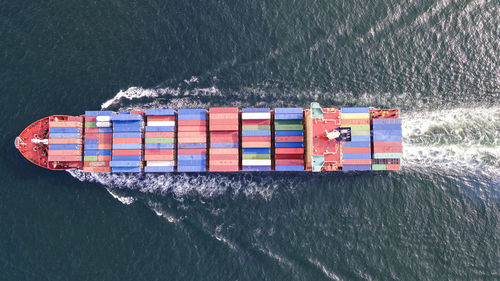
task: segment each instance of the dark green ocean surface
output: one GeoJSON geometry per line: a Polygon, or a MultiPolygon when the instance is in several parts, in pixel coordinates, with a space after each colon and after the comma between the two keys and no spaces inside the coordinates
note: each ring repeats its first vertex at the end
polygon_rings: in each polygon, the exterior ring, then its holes
{"type": "Polygon", "coordinates": [[[0,12],[0,280],[500,280],[500,4],[496,1],[77,1],[24,1],[2,0],[0,12]],[[78,171],[54,172],[38,168],[22,158],[13,145],[14,137],[33,121],[52,114],[80,115],[86,110],[166,107],[253,106],[307,106],[314,100],[326,106],[398,107],[402,110],[404,149],[403,170],[399,172],[354,173],[280,173],[125,175],[84,174],[78,171]]]}

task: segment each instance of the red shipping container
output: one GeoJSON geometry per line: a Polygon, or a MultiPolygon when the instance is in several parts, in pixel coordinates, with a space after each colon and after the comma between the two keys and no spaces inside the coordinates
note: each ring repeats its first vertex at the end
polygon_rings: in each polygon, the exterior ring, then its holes
{"type": "Polygon", "coordinates": [[[83,167],[83,171],[86,172],[104,172],[108,173],[112,171],[112,168],[110,167],[83,167]]]}
{"type": "Polygon", "coordinates": [[[145,152],[146,155],[175,155],[175,150],[173,149],[146,149],[145,152]]]}
{"type": "Polygon", "coordinates": [[[99,160],[97,161],[110,161],[112,160],[112,156],[104,155],[99,155],[97,159],[99,160]]]}
{"type": "Polygon", "coordinates": [[[210,154],[239,154],[239,149],[237,148],[210,148],[209,151],[210,154]]]}
{"type": "Polygon", "coordinates": [[[49,155],[48,157],[48,161],[78,161],[78,162],[82,160],[82,156],[78,155],[49,155]]]}
{"type": "Polygon", "coordinates": [[[183,138],[187,138],[200,137],[205,138],[207,137],[207,133],[205,132],[180,132],[178,133],[178,137],[179,139],[183,138]]]}
{"type": "Polygon", "coordinates": [[[370,119],[341,119],[341,125],[361,125],[370,124],[370,119]]]}
{"type": "Polygon", "coordinates": [[[112,150],[112,155],[140,155],[142,154],[142,150],[140,149],[128,149],[118,150],[114,149],[116,150],[112,150]]]}
{"type": "Polygon", "coordinates": [[[112,148],[112,144],[98,144],[98,150],[111,150],[112,148]]]}
{"type": "Polygon", "coordinates": [[[271,141],[271,136],[242,136],[242,142],[264,142],[271,141]]]}
{"type": "Polygon", "coordinates": [[[88,128],[85,128],[85,132],[86,134],[90,133],[94,134],[98,134],[99,130],[99,128],[95,127],[92,128],[92,127],[88,128]]]}
{"type": "Polygon", "coordinates": [[[184,126],[202,126],[206,125],[206,120],[178,120],[178,125],[179,127],[184,126]]]}
{"type": "Polygon", "coordinates": [[[144,157],[144,160],[149,161],[172,161],[174,160],[174,156],[173,154],[169,155],[150,155],[146,154],[144,157]]]}
{"type": "Polygon", "coordinates": [[[94,116],[85,116],[85,122],[96,122],[96,117],[94,116]]]}
{"type": "Polygon", "coordinates": [[[270,125],[270,119],[261,120],[249,119],[247,120],[242,120],[242,125],[270,125]]]}
{"type": "Polygon", "coordinates": [[[242,145],[243,148],[269,148],[271,147],[271,143],[270,141],[268,142],[243,142],[242,145]]]}
{"type": "Polygon", "coordinates": [[[302,154],[304,153],[304,149],[302,148],[276,148],[275,150],[276,154],[302,154]]]}
{"type": "Polygon", "coordinates": [[[239,140],[239,135],[238,131],[232,131],[230,132],[211,132],[210,134],[210,138],[211,142],[238,142],[239,140]]]}
{"type": "Polygon", "coordinates": [[[373,142],[374,147],[375,146],[384,147],[402,147],[402,142],[400,141],[380,141],[376,142],[373,142]]]}
{"type": "Polygon", "coordinates": [[[403,151],[403,150],[402,146],[393,146],[395,147],[387,146],[378,146],[374,145],[373,153],[402,153],[403,151]]]}
{"type": "Polygon", "coordinates": [[[178,152],[176,152],[180,155],[190,155],[197,154],[195,155],[206,154],[207,152],[207,150],[202,148],[203,149],[178,149],[178,152]]]}
{"type": "Polygon", "coordinates": [[[224,172],[239,171],[239,165],[213,165],[209,167],[209,171],[218,172],[224,172]]]}
{"type": "Polygon", "coordinates": [[[114,138],[113,141],[113,143],[117,143],[115,144],[122,143],[128,144],[133,143],[142,143],[142,139],[140,138],[114,138]]]}
{"type": "Polygon", "coordinates": [[[353,165],[366,165],[371,164],[371,159],[342,159],[342,164],[353,165]]]}
{"type": "Polygon", "coordinates": [[[275,164],[278,165],[304,165],[304,163],[303,159],[277,159],[276,161],[275,159],[275,164]]]}
{"type": "Polygon", "coordinates": [[[67,120],[71,122],[71,121],[74,122],[83,122],[83,118],[81,117],[72,116],[68,116],[67,120]]]}
{"type": "Polygon", "coordinates": [[[303,159],[303,155],[299,154],[276,154],[275,157],[276,161],[278,159],[303,159]]]}
{"type": "Polygon", "coordinates": [[[185,137],[181,137],[183,138],[178,138],[178,143],[182,144],[183,143],[205,143],[207,142],[207,138],[205,137],[191,137],[189,138],[185,137]]]}
{"type": "Polygon", "coordinates": [[[178,126],[178,132],[206,132],[207,127],[205,126],[207,125],[200,125],[198,126],[178,126]]]}
{"type": "Polygon", "coordinates": [[[215,160],[239,160],[239,154],[211,154],[210,153],[209,158],[210,161],[215,160]]]}
{"type": "Polygon", "coordinates": [[[174,138],[175,136],[175,132],[145,132],[145,138],[174,138]]]}
{"type": "Polygon", "coordinates": [[[371,153],[371,148],[369,147],[342,147],[342,152],[345,153],[371,153]]]}
{"type": "Polygon", "coordinates": [[[131,109],[130,114],[135,114],[144,115],[145,113],[144,111],[140,110],[132,110],[131,109]]]}
{"type": "Polygon", "coordinates": [[[103,145],[111,145],[113,143],[113,139],[99,139],[98,142],[98,144],[103,145]]]}
{"type": "Polygon", "coordinates": [[[303,137],[301,136],[279,136],[275,137],[275,142],[303,142],[303,137]]]}
{"type": "Polygon", "coordinates": [[[213,107],[209,108],[209,114],[216,113],[234,113],[238,114],[239,112],[239,108],[237,107],[213,107]]]}
{"type": "Polygon", "coordinates": [[[209,165],[211,166],[228,165],[238,165],[239,163],[239,161],[237,160],[214,160],[210,159],[209,161],[209,165]]]}
{"type": "Polygon", "coordinates": [[[82,151],[80,150],[50,150],[48,154],[51,155],[74,155],[72,156],[78,155],[82,155],[82,151]]]}
{"type": "Polygon", "coordinates": [[[82,139],[80,138],[68,138],[70,139],[62,138],[52,138],[50,139],[49,140],[49,144],[82,144],[82,139]]]}
{"type": "Polygon", "coordinates": [[[86,132],[84,136],[85,139],[98,139],[99,135],[100,134],[94,133],[90,133],[86,132]]]}
{"type": "Polygon", "coordinates": [[[399,170],[401,169],[400,164],[386,164],[386,170],[399,170]]]}
{"type": "Polygon", "coordinates": [[[175,116],[147,116],[147,121],[175,121],[175,116]]]}

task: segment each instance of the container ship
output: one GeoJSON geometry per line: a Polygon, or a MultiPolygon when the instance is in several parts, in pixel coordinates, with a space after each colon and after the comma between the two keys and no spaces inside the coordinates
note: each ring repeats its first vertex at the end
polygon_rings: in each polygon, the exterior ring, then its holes
{"type": "Polygon", "coordinates": [[[257,108],[213,107],[208,109],[159,109],[133,110],[125,112],[99,111],[87,111],[82,116],[55,115],[43,118],[29,125],[15,140],[15,146],[27,160],[41,167],[53,170],[79,169],[85,172],[98,173],[143,173],[269,171],[308,171],[312,172],[343,171],[400,170],[402,151],[402,132],[398,109],[378,109],[367,107],[323,108],[317,103],[312,103],[308,109],[296,108],[257,108]]]}

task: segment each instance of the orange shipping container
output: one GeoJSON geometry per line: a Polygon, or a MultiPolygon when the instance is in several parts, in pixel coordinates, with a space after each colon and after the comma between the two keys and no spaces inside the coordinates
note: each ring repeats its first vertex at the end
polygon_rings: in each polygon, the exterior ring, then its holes
{"type": "Polygon", "coordinates": [[[210,134],[210,138],[211,142],[238,142],[239,140],[239,136],[238,131],[233,131],[235,132],[211,132],[210,134]]]}
{"type": "Polygon", "coordinates": [[[142,150],[138,149],[125,149],[123,150],[112,150],[112,155],[140,155],[142,154],[142,150]]]}
{"type": "Polygon", "coordinates": [[[98,144],[98,149],[101,150],[111,150],[112,148],[112,144],[98,144]]]}
{"type": "Polygon", "coordinates": [[[271,147],[271,143],[270,141],[268,142],[243,142],[242,145],[243,148],[269,148],[271,147]]]}
{"type": "Polygon", "coordinates": [[[201,149],[179,149],[178,152],[179,155],[185,155],[198,154],[196,155],[202,154],[206,154],[207,150],[203,148],[201,149]]]}
{"type": "Polygon", "coordinates": [[[179,132],[178,134],[178,138],[180,139],[184,138],[201,137],[205,138],[207,137],[207,133],[205,132],[179,132]]]}
{"type": "Polygon", "coordinates": [[[99,128],[95,127],[88,127],[90,128],[85,128],[85,133],[88,134],[86,133],[98,134],[99,130],[99,128]]]}
{"type": "Polygon", "coordinates": [[[342,152],[345,153],[371,153],[371,148],[369,147],[342,147],[342,152]]]}
{"type": "Polygon", "coordinates": [[[83,122],[83,118],[82,117],[72,116],[68,116],[67,119],[68,121],[79,122],[83,122]]]}
{"type": "Polygon", "coordinates": [[[238,165],[239,163],[239,161],[237,160],[214,160],[210,159],[209,161],[209,165],[211,166],[216,165],[214,166],[223,165],[238,165]]]}
{"type": "Polygon", "coordinates": [[[175,136],[175,132],[146,132],[145,134],[145,138],[174,138],[175,136]]]}
{"type": "Polygon", "coordinates": [[[96,117],[94,116],[85,116],[85,122],[96,122],[96,117]]]}
{"type": "Polygon", "coordinates": [[[271,136],[242,136],[242,142],[264,142],[271,141],[271,136]]]}
{"type": "Polygon", "coordinates": [[[238,131],[239,128],[238,123],[232,124],[213,124],[211,123],[209,128],[211,132],[212,131],[238,131]]]}
{"type": "Polygon", "coordinates": [[[234,113],[238,114],[239,112],[239,108],[237,107],[213,107],[209,108],[209,114],[220,113],[234,113]]]}
{"type": "Polygon", "coordinates": [[[82,144],[82,139],[80,138],[68,138],[70,139],[62,138],[51,138],[53,139],[49,139],[49,144],[82,144]]]}
{"type": "Polygon", "coordinates": [[[113,141],[113,143],[123,143],[127,144],[136,143],[142,143],[142,139],[140,138],[114,138],[113,141]]]}
{"type": "Polygon", "coordinates": [[[386,170],[399,170],[401,169],[400,164],[387,164],[386,166],[386,170]]]}
{"type": "Polygon", "coordinates": [[[110,161],[112,160],[112,156],[104,155],[99,155],[97,159],[99,161],[110,161]]]}
{"type": "Polygon", "coordinates": [[[279,136],[275,137],[275,142],[303,142],[303,137],[301,136],[279,136]]]}
{"type": "Polygon", "coordinates": [[[175,155],[175,153],[174,149],[146,149],[145,151],[145,155],[175,155]]]}
{"type": "Polygon", "coordinates": [[[178,125],[179,127],[184,126],[205,126],[206,124],[206,120],[178,120],[178,125]]]}
{"type": "Polygon", "coordinates": [[[147,121],[175,121],[175,116],[147,116],[147,121]]]}
{"type": "Polygon", "coordinates": [[[49,155],[82,155],[82,151],[80,150],[50,150],[49,153],[49,155]]]}
{"type": "Polygon", "coordinates": [[[221,172],[239,171],[239,165],[211,165],[209,168],[210,171],[221,172]]]}
{"type": "Polygon", "coordinates": [[[304,149],[302,148],[276,148],[275,152],[277,153],[275,154],[302,154],[304,153],[304,149]]]}
{"type": "Polygon", "coordinates": [[[342,164],[353,165],[360,165],[371,164],[371,159],[343,159],[342,162],[342,164]]]}
{"type": "Polygon", "coordinates": [[[341,125],[361,125],[370,124],[370,120],[368,119],[341,119],[341,125]]]}
{"type": "Polygon", "coordinates": [[[239,160],[239,154],[211,154],[210,153],[209,158],[210,161],[215,160],[239,160]]]}
{"type": "Polygon", "coordinates": [[[178,126],[178,132],[205,132],[206,130],[206,125],[202,125],[198,126],[178,126]]]}
{"type": "Polygon", "coordinates": [[[207,141],[206,137],[193,137],[195,136],[187,138],[189,137],[178,138],[178,143],[206,143],[207,141]]]}
{"type": "Polygon", "coordinates": [[[110,167],[83,167],[83,171],[86,172],[104,172],[108,173],[112,171],[112,168],[110,167]]]}
{"type": "Polygon", "coordinates": [[[82,127],[83,123],[82,122],[64,121],[56,121],[54,122],[49,122],[49,127],[82,127]]]}

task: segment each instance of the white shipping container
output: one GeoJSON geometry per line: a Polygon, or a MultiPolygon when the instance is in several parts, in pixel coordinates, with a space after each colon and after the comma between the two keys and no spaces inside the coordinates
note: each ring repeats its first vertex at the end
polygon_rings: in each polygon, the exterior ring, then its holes
{"type": "Polygon", "coordinates": [[[271,118],[271,116],[270,112],[260,112],[258,113],[242,113],[242,120],[266,120],[271,118]]]}
{"type": "Polygon", "coordinates": [[[271,160],[269,159],[243,159],[242,161],[242,165],[245,166],[270,166],[271,164],[271,160]]]}
{"type": "Polygon", "coordinates": [[[148,121],[147,124],[147,126],[175,126],[175,121],[148,121]]]}
{"type": "Polygon", "coordinates": [[[147,166],[175,166],[175,161],[147,161],[147,166]]]}
{"type": "Polygon", "coordinates": [[[103,127],[111,127],[111,122],[107,121],[109,122],[96,122],[96,127],[102,128],[103,127]]]}
{"type": "Polygon", "coordinates": [[[111,117],[109,116],[97,116],[96,119],[96,121],[104,122],[108,122],[111,121],[111,117]]]}

